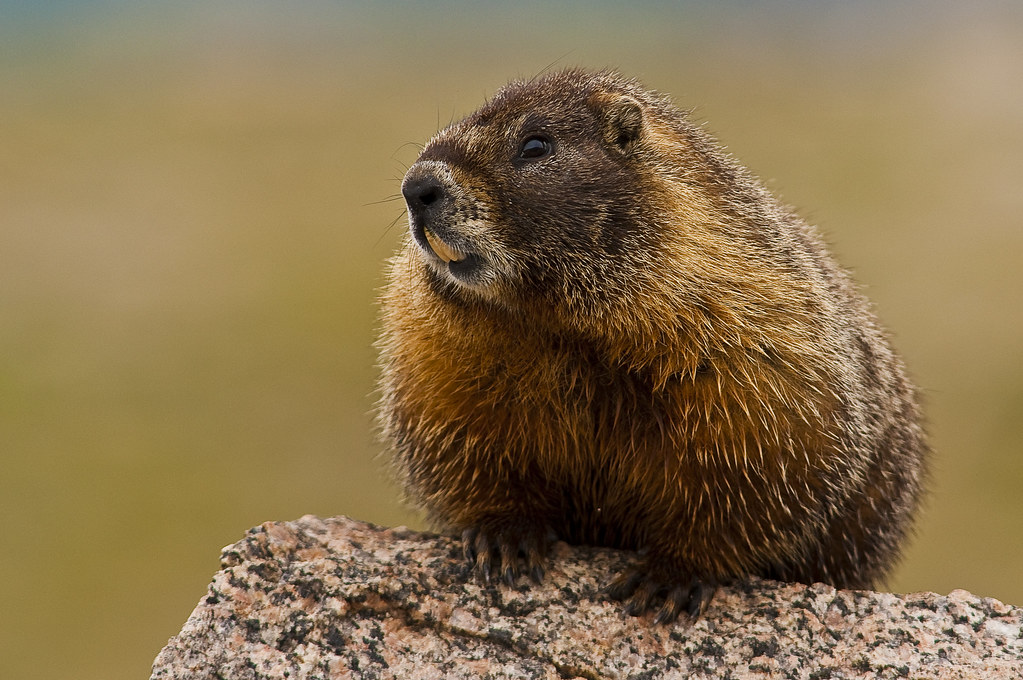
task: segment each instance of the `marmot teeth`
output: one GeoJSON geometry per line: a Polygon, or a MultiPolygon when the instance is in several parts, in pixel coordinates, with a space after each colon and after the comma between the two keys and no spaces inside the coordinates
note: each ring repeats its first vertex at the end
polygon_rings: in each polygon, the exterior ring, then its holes
{"type": "Polygon", "coordinates": [[[424,234],[426,239],[434,253],[442,260],[446,263],[454,262],[458,262],[466,258],[466,254],[450,246],[433,233],[428,228],[424,228],[424,234]]]}

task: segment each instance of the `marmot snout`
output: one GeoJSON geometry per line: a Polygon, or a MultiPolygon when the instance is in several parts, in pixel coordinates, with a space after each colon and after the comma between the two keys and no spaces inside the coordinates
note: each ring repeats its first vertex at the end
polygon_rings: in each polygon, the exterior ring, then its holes
{"type": "Polygon", "coordinates": [[[437,161],[421,161],[406,175],[401,189],[407,203],[410,220],[410,231],[425,258],[447,277],[461,285],[481,289],[496,276],[494,248],[488,248],[485,222],[479,219],[481,209],[474,198],[459,186],[446,165],[437,161]],[[472,218],[467,214],[472,207],[472,218]]]}
{"type": "Polygon", "coordinates": [[[437,523],[462,534],[467,553],[482,574],[541,576],[551,539],[643,550],[643,561],[610,586],[632,614],[656,607],[658,622],[703,610],[718,584],[750,575],[852,587],[873,587],[895,562],[921,493],[927,451],[913,389],[867,303],[830,256],[817,232],[779,202],[666,99],[612,73],[569,70],[505,87],[473,114],[437,134],[408,172],[401,188],[408,206],[411,237],[393,261],[383,302],[380,422],[409,494],[437,523]]]}

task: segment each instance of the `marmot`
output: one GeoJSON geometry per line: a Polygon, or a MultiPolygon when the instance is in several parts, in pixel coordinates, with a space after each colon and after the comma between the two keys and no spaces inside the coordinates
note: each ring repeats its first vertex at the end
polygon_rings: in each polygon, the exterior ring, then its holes
{"type": "Polygon", "coordinates": [[[507,85],[471,115],[436,134],[403,178],[411,235],[392,263],[382,305],[380,422],[409,494],[436,522],[461,534],[467,556],[480,573],[512,579],[525,572],[540,580],[551,540],[638,550],[643,557],[634,569],[615,578],[609,590],[633,615],[655,608],[658,622],[701,613],[718,585],[749,575],[850,588],[872,588],[894,564],[921,493],[928,455],[915,393],[867,302],[828,253],[819,233],[781,203],[668,100],[613,72],[565,71],[507,85]]]}

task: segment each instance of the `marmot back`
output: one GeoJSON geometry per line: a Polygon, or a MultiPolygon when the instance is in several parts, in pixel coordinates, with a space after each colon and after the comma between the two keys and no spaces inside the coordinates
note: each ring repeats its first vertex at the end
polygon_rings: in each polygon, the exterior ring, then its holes
{"type": "Polygon", "coordinates": [[[410,237],[393,261],[383,303],[380,421],[409,494],[439,525],[462,533],[467,553],[481,573],[514,578],[524,570],[541,579],[548,544],[554,539],[646,551],[641,565],[614,580],[610,590],[633,614],[658,606],[657,621],[703,610],[717,584],[750,575],[862,589],[876,585],[896,559],[919,498],[928,457],[914,392],[866,301],[828,254],[818,232],[781,204],[667,100],[614,73],[571,70],[509,85],[471,115],[437,134],[407,173],[401,188],[408,206],[410,237]]]}

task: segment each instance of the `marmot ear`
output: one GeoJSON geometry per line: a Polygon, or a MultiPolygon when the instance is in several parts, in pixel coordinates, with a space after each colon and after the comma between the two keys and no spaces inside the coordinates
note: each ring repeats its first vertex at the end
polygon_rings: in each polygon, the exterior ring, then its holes
{"type": "Polygon", "coordinates": [[[642,136],[643,126],[643,110],[641,104],[631,96],[603,94],[598,101],[603,124],[603,135],[605,143],[623,153],[628,153],[642,136]]]}

